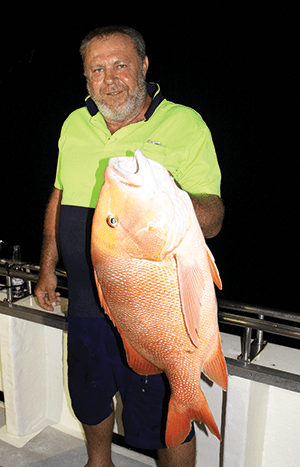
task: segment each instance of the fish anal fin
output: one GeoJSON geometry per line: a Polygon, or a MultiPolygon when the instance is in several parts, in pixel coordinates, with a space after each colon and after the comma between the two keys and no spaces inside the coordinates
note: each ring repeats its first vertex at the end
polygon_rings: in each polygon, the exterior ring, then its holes
{"type": "Polygon", "coordinates": [[[221,346],[220,336],[217,332],[217,337],[213,349],[208,358],[205,362],[202,369],[203,373],[211,380],[220,386],[224,390],[226,391],[228,382],[226,365],[221,346]]]}
{"type": "Polygon", "coordinates": [[[207,245],[206,244],[206,249],[209,263],[210,269],[212,276],[213,280],[215,284],[219,289],[220,291],[222,288],[222,283],[217,266],[216,266],[214,258],[212,254],[207,245]]]}
{"type": "Polygon", "coordinates": [[[204,280],[202,272],[198,264],[194,259],[190,264],[178,254],[174,255],[176,262],[180,295],[182,306],[182,311],[187,331],[193,345],[198,348],[199,330],[200,324],[201,302],[203,297],[204,287],[204,280]]]}
{"type": "Polygon", "coordinates": [[[189,407],[184,407],[178,403],[171,397],[169,404],[169,406],[165,439],[167,447],[170,448],[178,445],[184,442],[191,429],[191,422],[195,420],[206,425],[213,435],[215,435],[221,442],[221,437],[217,425],[209,408],[205,396],[199,387],[199,395],[196,401],[189,407]]]}
{"type": "Polygon", "coordinates": [[[162,373],[162,371],[158,368],[142,357],[132,346],[128,341],[125,336],[120,333],[122,338],[127,358],[128,364],[132,369],[136,373],[142,375],[153,375],[162,373]]]}

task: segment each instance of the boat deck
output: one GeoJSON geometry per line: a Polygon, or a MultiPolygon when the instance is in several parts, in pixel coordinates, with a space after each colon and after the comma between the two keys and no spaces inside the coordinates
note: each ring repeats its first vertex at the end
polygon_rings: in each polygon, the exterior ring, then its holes
{"type": "MultiPolygon", "coordinates": [[[[24,447],[18,448],[0,440],[0,467],[57,467],[61,466],[68,467],[84,467],[87,461],[87,452],[85,442],[78,438],[74,437],[48,426],[36,436],[29,441],[24,447]]],[[[156,464],[152,458],[146,456],[113,444],[112,447],[112,459],[116,467],[142,467],[155,466],[156,464]]],[[[5,425],[4,410],[3,405],[0,409],[0,428],[5,425]]]]}

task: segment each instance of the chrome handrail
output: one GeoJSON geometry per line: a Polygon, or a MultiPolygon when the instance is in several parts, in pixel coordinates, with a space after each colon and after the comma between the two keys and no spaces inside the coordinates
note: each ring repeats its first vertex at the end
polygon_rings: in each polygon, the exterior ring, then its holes
{"type": "Polygon", "coordinates": [[[218,304],[219,302],[219,308],[225,309],[252,314],[256,314],[275,318],[289,321],[300,322],[300,314],[292,313],[283,311],[276,309],[261,306],[257,306],[244,303],[227,300],[223,299],[219,299],[218,304]]]}
{"type": "Polygon", "coordinates": [[[239,359],[248,362],[252,361],[263,349],[267,343],[263,338],[263,333],[266,332],[290,338],[300,339],[300,325],[296,326],[282,323],[281,321],[296,323],[300,323],[300,315],[295,313],[286,312],[270,308],[251,305],[243,303],[220,299],[219,302],[219,322],[244,328],[242,340],[242,349],[239,359]],[[257,331],[256,338],[252,341],[252,329],[257,331]],[[249,314],[255,314],[257,317],[246,316],[249,314]],[[266,320],[265,317],[271,318],[272,321],[266,320]],[[233,311],[238,313],[229,313],[228,310],[233,311]]]}
{"type": "MultiPolygon", "coordinates": [[[[0,276],[6,277],[6,284],[1,286],[0,283],[0,287],[7,290],[7,302],[13,302],[12,289],[12,285],[11,278],[14,277],[23,279],[27,284],[27,290],[28,294],[32,294],[32,286],[31,282],[37,282],[39,277],[40,267],[37,265],[30,263],[23,262],[16,264],[11,260],[0,259],[0,276]]],[[[56,269],[57,282],[60,289],[67,289],[67,276],[66,271],[60,269],[56,269]]]]}
{"type": "MultiPolygon", "coordinates": [[[[250,362],[261,352],[267,343],[264,339],[264,332],[266,332],[290,338],[300,339],[300,314],[292,313],[266,307],[256,306],[238,302],[222,299],[218,299],[219,310],[218,315],[219,323],[222,323],[243,328],[242,345],[241,356],[240,354],[239,359],[245,362],[250,362]],[[256,338],[252,339],[252,331],[256,330],[256,338]],[[254,317],[248,315],[256,315],[254,317]],[[270,320],[265,318],[272,318],[270,320]]],[[[40,267],[37,265],[23,262],[15,266],[11,260],[6,260],[0,259],[0,276],[6,276],[6,280],[12,277],[19,277],[28,283],[38,281],[40,267]]],[[[57,268],[56,272],[59,288],[64,289],[68,289],[67,280],[67,275],[65,271],[57,268]]],[[[2,286],[10,292],[9,280],[2,286]]],[[[12,299],[7,301],[12,302],[12,299]]]]}

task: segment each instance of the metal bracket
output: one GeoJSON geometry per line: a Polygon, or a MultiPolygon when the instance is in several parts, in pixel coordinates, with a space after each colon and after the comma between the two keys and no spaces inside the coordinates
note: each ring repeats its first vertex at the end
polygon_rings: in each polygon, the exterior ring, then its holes
{"type": "MultiPolygon", "coordinates": [[[[263,350],[267,346],[267,341],[263,340],[263,330],[257,330],[256,338],[251,342],[252,328],[250,327],[245,327],[242,339],[242,353],[237,357],[238,359],[249,363],[253,361],[263,350]]],[[[264,320],[264,315],[259,315],[259,320],[264,320]]]]}

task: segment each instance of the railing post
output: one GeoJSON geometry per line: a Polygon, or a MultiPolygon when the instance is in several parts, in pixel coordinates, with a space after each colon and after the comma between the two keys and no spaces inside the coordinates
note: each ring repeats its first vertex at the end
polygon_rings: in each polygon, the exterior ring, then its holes
{"type": "MultiPolygon", "coordinates": [[[[27,283],[27,292],[30,296],[33,292],[32,284],[31,280],[28,280],[27,283]]],[[[26,272],[30,273],[30,271],[31,273],[30,268],[27,267],[26,270],[26,272]]]]}
{"type": "MultiPolygon", "coordinates": [[[[250,361],[254,360],[265,347],[267,343],[263,338],[263,334],[264,336],[263,330],[259,329],[258,329],[256,333],[256,337],[253,342],[252,341],[251,348],[250,361]]],[[[263,314],[259,314],[258,316],[259,320],[263,321],[264,320],[264,316],[263,314]]]]}
{"type": "MultiPolygon", "coordinates": [[[[263,330],[257,330],[257,333],[256,337],[258,346],[261,346],[262,345],[264,341],[263,340],[263,330]]],[[[264,320],[264,315],[260,314],[259,316],[258,314],[258,318],[261,320],[264,320]]]]}
{"type": "Polygon", "coordinates": [[[7,294],[7,301],[10,303],[12,303],[12,279],[10,275],[8,274],[6,277],[7,294]]]}
{"type": "Polygon", "coordinates": [[[240,356],[238,356],[238,359],[247,362],[251,361],[250,360],[251,346],[251,342],[252,328],[249,327],[245,327],[243,334],[242,341],[242,352],[240,356]]]}

